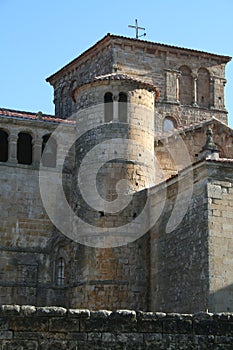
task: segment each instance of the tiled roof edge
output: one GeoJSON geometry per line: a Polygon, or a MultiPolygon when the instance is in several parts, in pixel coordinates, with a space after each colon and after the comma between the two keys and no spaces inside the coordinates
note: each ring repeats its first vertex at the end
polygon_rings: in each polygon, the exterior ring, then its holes
{"type": "Polygon", "coordinates": [[[47,114],[42,114],[42,116],[40,117],[38,117],[38,113],[31,112],[25,111],[16,110],[4,108],[0,108],[0,117],[8,117],[21,119],[30,120],[37,120],[47,122],[61,123],[68,124],[75,124],[75,122],[73,121],[55,117],[55,116],[47,114]]]}

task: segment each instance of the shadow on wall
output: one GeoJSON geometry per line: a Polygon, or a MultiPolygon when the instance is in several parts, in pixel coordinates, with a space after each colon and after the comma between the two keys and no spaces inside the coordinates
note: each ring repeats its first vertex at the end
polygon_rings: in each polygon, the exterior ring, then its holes
{"type": "Polygon", "coordinates": [[[209,299],[209,303],[210,307],[209,308],[209,312],[233,312],[233,284],[230,285],[226,287],[210,293],[209,299]]]}

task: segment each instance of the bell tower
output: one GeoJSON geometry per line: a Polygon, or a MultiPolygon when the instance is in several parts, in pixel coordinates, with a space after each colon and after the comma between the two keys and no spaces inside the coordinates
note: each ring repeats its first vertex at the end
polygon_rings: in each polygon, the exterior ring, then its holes
{"type": "Polygon", "coordinates": [[[77,209],[77,214],[92,225],[104,225],[111,227],[125,224],[132,219],[132,210],[135,218],[141,204],[136,204],[137,210],[134,211],[133,198],[136,193],[155,184],[154,134],[154,104],[159,95],[156,87],[122,74],[113,73],[101,76],[77,88],[74,92],[74,99],[77,107],[76,126],[76,165],[74,181],[74,205],[77,209]]]}

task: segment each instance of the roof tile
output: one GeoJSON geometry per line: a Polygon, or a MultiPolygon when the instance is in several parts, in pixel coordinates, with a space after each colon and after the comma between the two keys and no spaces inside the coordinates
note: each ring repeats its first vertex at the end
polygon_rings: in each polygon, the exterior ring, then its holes
{"type": "Polygon", "coordinates": [[[42,118],[38,117],[38,114],[36,113],[23,111],[15,110],[10,109],[0,108],[0,117],[8,117],[22,119],[34,120],[38,120],[48,122],[58,123],[71,124],[75,124],[75,122],[76,121],[59,118],[55,116],[46,114],[42,114],[42,118]]]}

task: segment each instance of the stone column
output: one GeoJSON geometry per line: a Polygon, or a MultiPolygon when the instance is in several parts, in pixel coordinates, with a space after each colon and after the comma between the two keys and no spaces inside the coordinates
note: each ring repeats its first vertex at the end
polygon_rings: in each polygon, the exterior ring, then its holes
{"type": "Polygon", "coordinates": [[[17,158],[17,147],[18,133],[11,133],[8,138],[9,150],[8,162],[13,164],[17,164],[18,163],[17,158]]]}
{"type": "Polygon", "coordinates": [[[197,75],[195,74],[192,75],[193,81],[193,105],[194,107],[198,107],[197,100],[197,75]]]}
{"type": "Polygon", "coordinates": [[[113,122],[117,122],[119,121],[118,114],[118,108],[119,94],[114,94],[113,97],[113,122]]]}
{"type": "Polygon", "coordinates": [[[33,164],[35,167],[39,167],[41,158],[42,146],[42,138],[38,136],[37,135],[34,141],[33,139],[33,164]]]}
{"type": "Polygon", "coordinates": [[[178,103],[180,103],[179,99],[180,91],[180,78],[181,74],[180,73],[176,75],[176,99],[178,103]]]}

